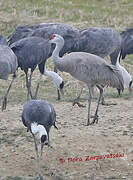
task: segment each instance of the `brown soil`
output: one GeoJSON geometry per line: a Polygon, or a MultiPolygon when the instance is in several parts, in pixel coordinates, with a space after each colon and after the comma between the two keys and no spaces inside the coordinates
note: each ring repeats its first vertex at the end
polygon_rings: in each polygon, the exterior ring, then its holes
{"type": "MultiPolygon", "coordinates": [[[[83,180],[87,179],[91,180],[116,179],[125,179],[129,180],[133,179],[133,108],[133,100],[115,99],[110,100],[119,103],[114,106],[100,106],[99,113],[99,123],[91,126],[85,126],[87,122],[87,101],[85,102],[86,106],[85,108],[80,108],[76,106],[72,107],[72,103],[58,102],[54,104],[57,115],[57,122],[58,130],[52,128],[50,135],[52,148],[45,147],[41,161],[41,172],[44,177],[49,180],[78,180],[83,180]],[[117,153],[125,155],[123,157],[107,158],[96,160],[91,157],[110,154],[117,154],[117,153]],[[64,162],[59,161],[62,157],[66,161],[64,162]],[[86,162],[86,156],[90,157],[86,162]]],[[[0,177],[6,179],[7,176],[37,177],[36,166],[34,144],[31,134],[27,132],[21,121],[21,114],[23,105],[19,104],[13,105],[8,104],[6,111],[0,113],[0,132],[1,130],[0,138],[1,142],[0,151],[0,177]]],[[[92,102],[92,110],[93,114],[96,106],[96,102],[92,102]]]]}

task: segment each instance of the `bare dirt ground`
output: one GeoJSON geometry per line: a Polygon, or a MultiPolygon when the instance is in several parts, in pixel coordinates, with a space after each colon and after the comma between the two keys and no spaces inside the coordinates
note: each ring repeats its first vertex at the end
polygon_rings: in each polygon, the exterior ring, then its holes
{"type": "MultiPolygon", "coordinates": [[[[122,179],[133,180],[133,106],[133,99],[128,100],[120,99],[108,99],[112,101],[117,101],[118,104],[114,106],[100,106],[99,113],[99,123],[91,126],[85,126],[87,121],[87,101],[85,102],[86,108],[80,108],[76,106],[72,107],[71,103],[61,102],[53,103],[57,114],[57,122],[58,130],[52,128],[50,135],[52,148],[45,147],[44,150],[41,162],[41,171],[46,180],[92,180],[115,179],[122,179]],[[95,160],[91,157],[110,154],[116,154],[118,153],[124,154],[124,157],[110,158],[95,160]],[[86,156],[89,156],[88,160],[86,162],[86,156]],[[63,158],[63,163],[59,160],[63,158]],[[75,162],[74,158],[79,158],[75,162]]],[[[14,105],[8,104],[7,110],[3,112],[0,111],[0,129],[1,133],[0,138],[1,142],[0,151],[0,179],[5,180],[8,176],[13,177],[17,177],[15,176],[30,178],[36,177],[36,168],[34,144],[31,134],[27,132],[21,121],[21,114],[23,105],[19,104],[14,105]]],[[[96,106],[96,102],[92,102],[92,110],[93,114],[96,106]]]]}

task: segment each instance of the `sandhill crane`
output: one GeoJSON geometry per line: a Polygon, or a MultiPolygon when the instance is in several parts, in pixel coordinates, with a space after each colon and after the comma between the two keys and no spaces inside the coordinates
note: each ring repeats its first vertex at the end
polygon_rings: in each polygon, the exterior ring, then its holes
{"type": "Polygon", "coordinates": [[[6,109],[7,101],[7,97],[11,88],[12,85],[16,77],[16,70],[18,66],[17,59],[16,55],[13,52],[10,48],[9,46],[8,48],[6,41],[6,37],[2,36],[0,36],[0,79],[7,80],[8,80],[8,78],[9,74],[13,74],[13,78],[11,82],[5,95],[4,94],[4,98],[2,106],[2,111],[6,109]]]}
{"type": "MultiPolygon", "coordinates": [[[[118,55],[120,50],[121,44],[121,37],[119,33],[115,30],[111,28],[99,27],[91,27],[93,28],[88,28],[80,31],[80,35],[78,39],[78,43],[75,44],[78,44],[76,52],[85,52],[89,53],[94,54],[103,58],[107,56],[110,56],[111,62],[114,66],[116,64],[117,58],[118,55]]],[[[83,88],[82,88],[78,96],[74,101],[75,103],[79,102],[81,94],[82,94],[83,88]]],[[[104,100],[101,104],[105,104],[104,100]]]]}
{"type": "MultiPolygon", "coordinates": [[[[45,39],[49,39],[49,37],[53,34],[57,34],[61,35],[64,39],[65,41],[64,46],[60,52],[60,56],[62,56],[66,53],[73,52],[86,52],[97,55],[104,58],[105,57],[109,55],[111,59],[112,64],[115,64],[117,59],[121,44],[121,37],[119,33],[113,29],[109,28],[100,27],[88,28],[80,31],[76,28],[72,26],[65,24],[55,22],[57,23],[41,23],[37,25],[28,25],[18,26],[13,33],[9,35],[9,40],[10,44],[19,40],[20,39],[27,37],[34,36],[42,37],[45,39]]],[[[49,56],[51,56],[52,52],[53,52],[54,46],[53,46],[49,56]]]]}
{"type": "Polygon", "coordinates": [[[133,54],[133,28],[128,28],[130,29],[126,29],[126,30],[121,32],[121,36],[122,40],[121,47],[120,55],[119,59],[125,59],[126,55],[129,54],[133,54]]]}
{"type": "MultiPolygon", "coordinates": [[[[32,36],[37,36],[45,38],[43,39],[47,39],[53,34],[58,34],[62,36],[64,38],[65,42],[63,47],[61,50],[59,55],[62,57],[65,53],[76,52],[85,52],[97,55],[103,58],[110,55],[111,63],[115,65],[116,63],[117,57],[119,53],[121,44],[121,37],[119,33],[113,29],[109,28],[100,27],[90,28],[85,29],[80,31],[77,29],[75,27],[60,23],[40,23],[40,24],[32,26],[27,25],[23,26],[18,26],[14,32],[9,36],[9,39],[10,43],[11,43],[21,38],[32,36]]],[[[83,88],[82,88],[79,95],[75,100],[75,102],[80,100],[80,97],[82,93],[83,88]]],[[[53,51],[54,47],[53,45],[52,47],[48,57],[50,57],[53,51]]],[[[58,99],[60,99],[60,95],[58,91],[58,99]]],[[[57,72],[57,68],[54,68],[54,71],[57,72]]]]}
{"type": "MultiPolygon", "coordinates": [[[[18,26],[15,30],[10,36],[9,34],[9,43],[12,44],[12,43],[17,41],[21,39],[26,37],[30,37],[35,36],[44,38],[47,41],[50,37],[51,35],[56,33],[61,35],[64,39],[65,40],[65,44],[60,53],[60,56],[62,56],[66,53],[76,51],[76,49],[78,45],[79,30],[76,28],[72,26],[66,24],[60,23],[39,23],[41,24],[31,26],[27,25],[22,26],[18,26]]],[[[47,57],[48,59],[52,54],[53,50],[55,46],[53,44],[52,46],[47,57]]],[[[58,89],[58,99],[60,99],[60,93],[58,89]]],[[[54,71],[57,72],[57,70],[58,69],[54,68],[54,71]]]]}
{"type": "Polygon", "coordinates": [[[64,44],[64,39],[60,35],[54,34],[50,37],[49,43],[53,43],[57,45],[56,46],[52,54],[52,58],[55,65],[60,71],[62,71],[66,72],[70,74],[77,79],[83,82],[87,85],[89,89],[88,108],[88,118],[87,125],[94,124],[92,123],[98,122],[98,113],[99,103],[102,97],[103,93],[103,87],[107,85],[110,86],[114,87],[123,91],[124,87],[123,86],[123,79],[121,74],[117,67],[113,65],[109,65],[105,60],[98,56],[91,54],[83,52],[73,52],[63,57],[59,57],[59,53],[64,44]],[[100,96],[99,97],[98,102],[93,121],[91,123],[90,120],[90,110],[92,95],[92,90],[94,86],[96,85],[100,92],[100,96]]]}
{"type": "Polygon", "coordinates": [[[35,99],[37,98],[37,94],[39,86],[39,84],[43,74],[48,76],[52,78],[54,82],[58,89],[60,89],[62,93],[62,91],[64,84],[63,80],[57,73],[49,71],[45,69],[45,63],[48,57],[48,56],[50,49],[51,46],[50,45],[47,41],[42,38],[38,37],[27,37],[29,38],[24,38],[14,43],[10,46],[13,51],[16,55],[18,60],[18,67],[19,67],[25,72],[26,78],[26,84],[28,92],[27,95],[27,100],[29,100],[29,96],[31,96],[32,100],[33,98],[35,99]],[[31,83],[32,77],[33,72],[38,65],[40,73],[40,78],[37,85],[37,86],[34,97],[33,95],[32,97],[31,87],[31,83]],[[30,76],[28,79],[28,70],[31,69],[30,76]]]}
{"type": "Polygon", "coordinates": [[[38,173],[39,177],[41,177],[40,166],[40,155],[39,157],[38,147],[35,135],[38,133],[39,133],[41,142],[41,154],[42,156],[43,146],[46,145],[50,146],[50,142],[49,133],[52,126],[53,126],[57,129],[56,124],[55,126],[56,118],[56,113],[52,104],[45,100],[31,100],[27,102],[24,105],[22,113],[22,121],[24,125],[25,126],[26,126],[28,131],[30,131],[34,139],[36,155],[37,165],[38,169],[38,173]],[[48,143],[47,141],[48,139],[48,143]]]}

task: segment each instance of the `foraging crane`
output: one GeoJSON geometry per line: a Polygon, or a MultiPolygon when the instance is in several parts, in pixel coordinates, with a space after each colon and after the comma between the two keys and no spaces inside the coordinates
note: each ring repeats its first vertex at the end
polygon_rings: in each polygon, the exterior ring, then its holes
{"type": "Polygon", "coordinates": [[[125,59],[126,55],[129,54],[133,54],[133,28],[128,28],[130,29],[126,29],[126,30],[121,32],[121,39],[122,37],[121,48],[120,52],[119,61],[122,57],[122,59],[125,59]]]}
{"type": "MultiPolygon", "coordinates": [[[[64,38],[65,42],[63,47],[60,52],[60,57],[62,57],[65,53],[76,52],[85,52],[97,55],[103,58],[110,55],[111,63],[115,65],[116,63],[117,57],[119,53],[121,44],[121,37],[119,33],[113,29],[109,28],[102,28],[98,27],[92,28],[88,28],[84,30],[80,31],[77,29],[71,26],[65,24],[57,23],[42,23],[37,25],[31,26],[26,25],[24,26],[18,26],[14,32],[9,36],[9,42],[11,43],[21,38],[32,36],[37,36],[45,38],[43,39],[47,39],[53,34],[58,34],[62,36],[64,38]]],[[[82,88],[79,95],[74,101],[74,102],[78,102],[82,93],[83,88],[82,88]]],[[[55,46],[52,45],[51,50],[49,54],[49,58],[51,56],[55,46]]],[[[60,95],[58,91],[58,99],[60,99],[60,95]]],[[[57,72],[56,68],[54,68],[54,71],[57,72]]]]}
{"type": "Polygon", "coordinates": [[[25,126],[26,126],[28,131],[30,131],[34,139],[37,162],[38,172],[39,177],[41,177],[40,168],[40,157],[38,151],[38,147],[35,135],[38,133],[39,133],[41,142],[41,154],[42,156],[43,146],[46,145],[50,146],[50,142],[49,133],[52,126],[53,126],[57,129],[56,124],[55,126],[56,118],[56,113],[52,104],[45,100],[31,100],[27,102],[24,105],[22,113],[22,121],[24,125],[25,126]],[[49,140],[48,141],[48,142],[45,141],[49,140]]]}
{"type": "Polygon", "coordinates": [[[13,51],[12,51],[10,47],[7,46],[7,42],[5,37],[4,36],[0,36],[0,79],[7,80],[8,80],[8,76],[11,74],[13,74],[13,78],[9,86],[5,95],[4,96],[3,102],[2,105],[2,111],[6,109],[7,101],[7,97],[14,81],[16,77],[16,70],[18,66],[17,58],[13,51]]]}
{"type": "Polygon", "coordinates": [[[109,65],[105,60],[98,56],[91,54],[83,52],[73,52],[63,57],[59,57],[59,53],[64,44],[64,39],[60,35],[54,34],[50,37],[49,43],[53,43],[57,45],[56,46],[52,54],[52,58],[54,63],[58,70],[66,72],[70,74],[77,79],[83,82],[87,85],[89,90],[88,107],[88,118],[87,125],[93,124],[98,122],[98,110],[100,101],[103,95],[103,87],[107,85],[107,86],[111,86],[118,89],[123,91],[124,87],[123,77],[117,67],[113,65],[109,65]],[[93,121],[91,123],[90,120],[90,109],[92,96],[93,92],[92,93],[94,85],[95,87],[96,85],[100,92],[100,96],[99,97],[98,102],[93,121]]]}
{"type": "Polygon", "coordinates": [[[11,48],[16,55],[18,60],[18,67],[20,67],[24,72],[26,76],[26,84],[28,92],[27,95],[27,100],[29,100],[29,97],[36,99],[39,87],[40,81],[42,77],[42,75],[46,75],[52,78],[54,82],[54,83],[61,92],[62,92],[64,84],[64,83],[61,77],[56,73],[45,69],[45,63],[48,57],[48,56],[50,49],[51,46],[50,45],[47,41],[42,38],[38,37],[27,37],[29,38],[24,38],[10,45],[11,48]],[[39,79],[35,93],[35,94],[33,97],[31,90],[31,86],[32,76],[33,72],[37,66],[39,67],[40,75],[40,79],[39,79]],[[30,76],[28,79],[28,70],[31,69],[30,76]]]}
{"type": "MultiPolygon", "coordinates": [[[[50,37],[51,35],[56,33],[62,35],[65,41],[65,44],[60,53],[60,56],[62,56],[66,53],[74,51],[76,51],[78,41],[79,33],[78,29],[75,28],[75,27],[61,23],[40,23],[40,24],[32,26],[27,25],[23,26],[18,26],[15,30],[10,36],[9,34],[9,43],[12,44],[12,43],[17,41],[23,38],[28,37],[34,37],[34,36],[43,38],[47,41],[50,37]]],[[[49,58],[52,54],[53,50],[55,47],[53,44],[52,47],[50,49],[48,55],[47,53],[47,58],[49,58]]],[[[58,101],[60,98],[60,93],[58,89],[58,101]]],[[[54,71],[57,72],[56,68],[54,68],[54,71]]]]}

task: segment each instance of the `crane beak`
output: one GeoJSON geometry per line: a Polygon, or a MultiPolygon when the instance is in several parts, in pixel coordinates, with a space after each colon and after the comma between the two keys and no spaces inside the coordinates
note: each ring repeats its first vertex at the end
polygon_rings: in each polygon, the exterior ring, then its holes
{"type": "Polygon", "coordinates": [[[45,143],[47,138],[47,137],[46,133],[45,135],[42,135],[41,138],[41,156],[42,158],[43,148],[45,143]]]}

